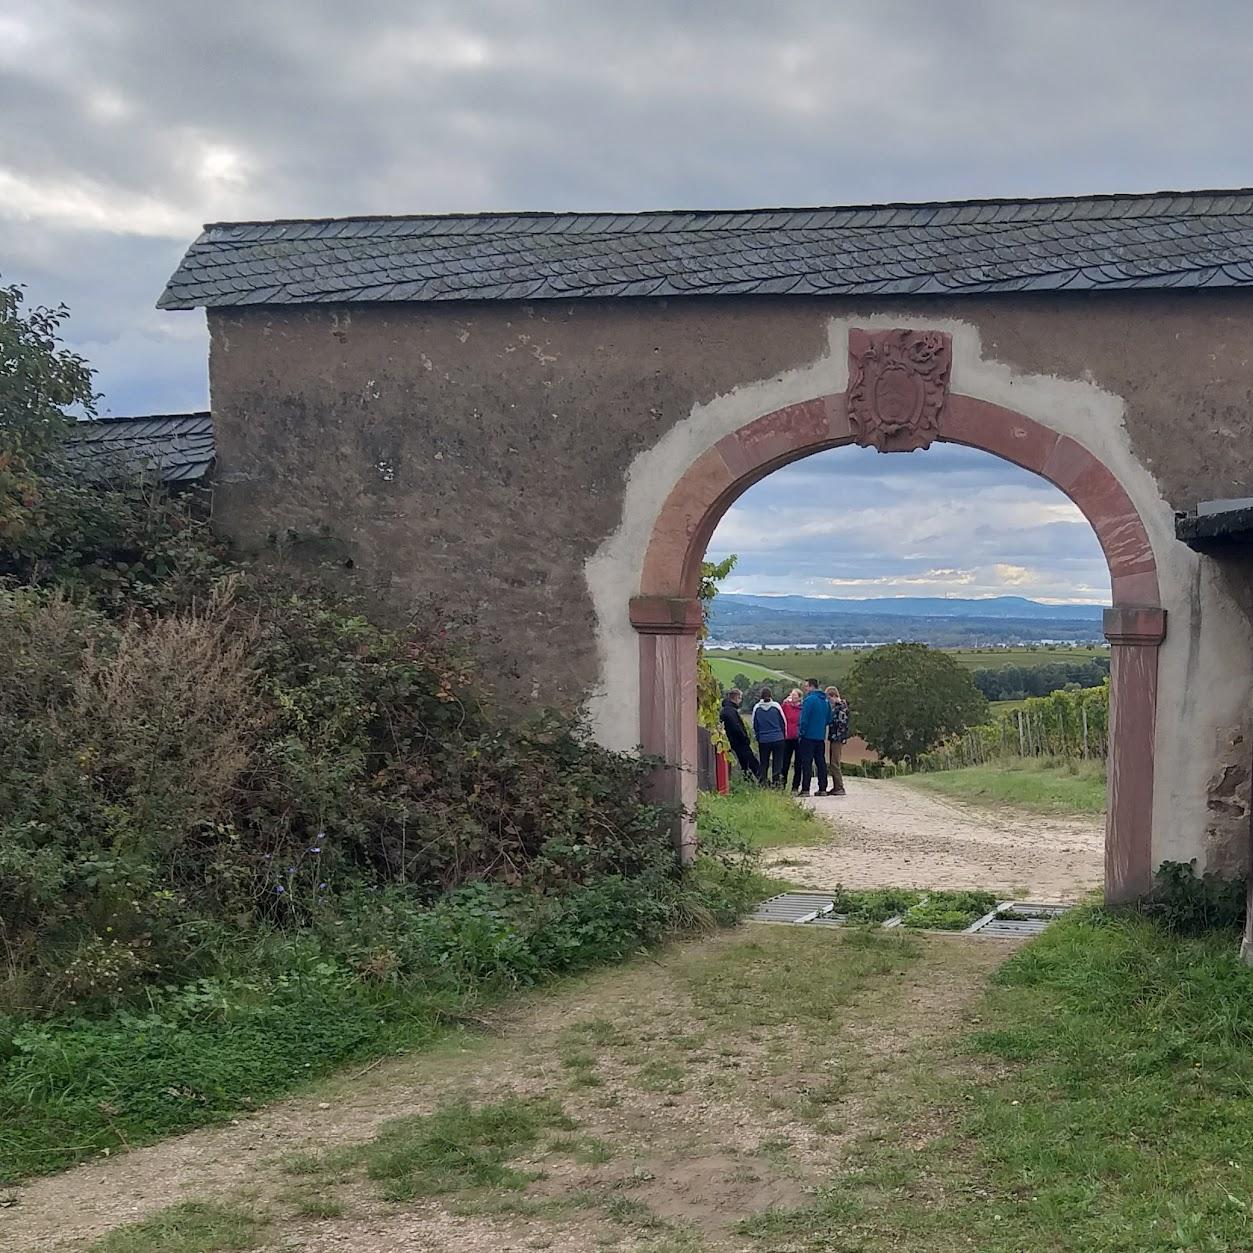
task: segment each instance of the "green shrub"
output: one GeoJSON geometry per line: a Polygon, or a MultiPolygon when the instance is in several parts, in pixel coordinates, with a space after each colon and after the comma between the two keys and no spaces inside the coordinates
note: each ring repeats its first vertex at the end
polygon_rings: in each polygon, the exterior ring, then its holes
{"type": "MultiPolygon", "coordinates": [[[[0,799],[5,803],[0,881],[8,1004],[29,1009],[128,1001],[151,981],[193,977],[215,967],[214,949],[232,932],[333,926],[363,893],[394,885],[417,909],[464,884],[524,885],[538,914],[568,886],[603,883],[605,917],[619,909],[616,884],[641,877],[657,888],[673,870],[665,813],[642,799],[648,763],[599,748],[570,719],[541,715],[521,728],[492,725],[466,649],[441,631],[386,630],[308,588],[295,592],[253,574],[226,579],[207,599],[170,613],[111,622],[95,608],[32,589],[0,591],[0,637],[14,663],[0,680],[0,730],[15,749],[0,764],[0,799]]],[[[606,934],[604,951],[622,948],[606,934]]]]}
{"type": "Polygon", "coordinates": [[[0,1180],[53,1169],[92,1152],[147,1140],[227,1117],[361,1056],[423,1045],[485,998],[601,962],[620,959],[668,933],[739,913],[752,898],[752,873],[735,862],[705,858],[686,874],[660,867],[636,878],[613,877],[540,895],[525,886],[470,884],[423,906],[414,890],[398,883],[343,895],[313,928],[248,936],[225,932],[214,973],[184,983],[148,984],[143,1009],[121,1009],[108,1016],[69,1014],[47,1019],[0,1015],[0,1180]]]}
{"type": "Polygon", "coordinates": [[[645,799],[651,761],[597,747],[577,720],[539,710],[506,723],[478,675],[471,634],[428,607],[401,628],[373,623],[352,597],[274,562],[240,566],[209,532],[194,502],[137,482],[85,485],[70,476],[60,443],[69,427],[67,406],[90,408],[90,372],[56,344],[60,310],[21,317],[16,289],[0,287],[0,349],[18,354],[0,373],[0,827],[0,1173],[10,1178],[226,1116],[358,1055],[423,1043],[479,998],[629,954],[670,932],[731,919],[761,892],[750,850],[714,832],[695,868],[678,870],[669,837],[674,813],[645,799]]]}
{"type": "Polygon", "coordinates": [[[1141,912],[1158,922],[1174,935],[1199,936],[1208,932],[1239,929],[1244,924],[1247,886],[1243,879],[1232,879],[1208,872],[1198,877],[1195,872],[1195,863],[1166,862],[1159,864],[1153,889],[1140,905],[1141,912]]]}

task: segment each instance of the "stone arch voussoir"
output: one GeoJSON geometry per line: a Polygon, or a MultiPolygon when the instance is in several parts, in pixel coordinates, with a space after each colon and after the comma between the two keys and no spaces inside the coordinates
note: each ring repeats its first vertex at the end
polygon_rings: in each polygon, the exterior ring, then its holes
{"type": "MultiPolygon", "coordinates": [[[[1024,415],[971,396],[947,394],[934,438],[987,451],[1046,478],[1071,499],[1093,527],[1110,568],[1113,608],[1106,615],[1106,633],[1112,647],[1112,694],[1106,858],[1106,896],[1111,902],[1131,898],[1147,890],[1151,877],[1151,835],[1157,650],[1165,631],[1156,564],[1146,528],[1132,500],[1111,470],[1077,440],[1024,415]]],[[[694,801],[695,715],[695,639],[700,620],[696,600],[702,559],[717,523],[739,494],[774,470],[813,453],[855,442],[858,432],[849,415],[846,394],[828,394],[770,412],[723,437],[688,466],[669,493],[657,517],[644,556],[639,593],[631,602],[631,621],[639,633],[641,650],[641,732],[644,749],[677,765],[675,795],[687,804],[694,801]]],[[[679,835],[680,854],[687,860],[695,849],[695,834],[688,820],[679,835]]]]}

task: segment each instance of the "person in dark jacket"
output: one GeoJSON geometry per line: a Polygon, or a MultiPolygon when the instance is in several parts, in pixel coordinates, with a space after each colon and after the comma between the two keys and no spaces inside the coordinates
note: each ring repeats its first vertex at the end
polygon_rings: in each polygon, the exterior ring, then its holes
{"type": "Polygon", "coordinates": [[[826,765],[826,747],[828,728],[832,717],[830,704],[817,679],[806,679],[806,694],[803,701],[799,723],[798,762],[801,772],[801,793],[808,796],[812,777],[816,772],[818,783],[818,795],[828,795],[828,781],[826,765]]]}
{"type": "Polygon", "coordinates": [[[757,740],[760,763],[759,781],[764,785],[769,781],[775,786],[781,786],[785,778],[783,763],[786,732],[786,723],[782,707],[774,701],[771,689],[765,686],[761,691],[759,700],[753,709],[751,718],[754,736],[757,740]]]}
{"type": "Polygon", "coordinates": [[[844,796],[846,792],[842,772],[842,754],[844,745],[849,736],[850,716],[849,706],[835,686],[828,686],[825,692],[831,706],[832,718],[828,729],[827,760],[831,783],[831,795],[844,796]]]}
{"type": "Polygon", "coordinates": [[[759,776],[760,766],[752,747],[740,710],[743,695],[740,689],[734,687],[724,696],[721,708],[721,720],[731,750],[735,756],[743,773],[755,779],[759,776]]]}

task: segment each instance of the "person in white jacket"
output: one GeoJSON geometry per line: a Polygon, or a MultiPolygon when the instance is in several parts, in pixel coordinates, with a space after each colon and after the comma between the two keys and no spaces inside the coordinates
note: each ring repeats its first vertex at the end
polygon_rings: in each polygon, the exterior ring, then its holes
{"type": "Polygon", "coordinates": [[[781,705],[774,700],[771,689],[766,687],[761,689],[760,697],[752,712],[753,733],[758,742],[760,767],[759,782],[764,785],[768,782],[775,786],[782,786],[785,778],[784,769],[784,758],[786,734],[786,720],[781,705]]]}

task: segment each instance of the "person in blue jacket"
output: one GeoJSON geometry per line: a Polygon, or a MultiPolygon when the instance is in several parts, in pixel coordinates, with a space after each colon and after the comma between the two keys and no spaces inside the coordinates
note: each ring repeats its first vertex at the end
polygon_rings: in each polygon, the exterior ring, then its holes
{"type": "Polygon", "coordinates": [[[801,777],[801,795],[808,795],[812,777],[816,772],[818,784],[818,795],[829,795],[826,762],[826,743],[829,725],[832,719],[832,708],[817,679],[806,679],[806,693],[802,703],[799,724],[799,736],[797,748],[797,764],[801,777]]]}
{"type": "Polygon", "coordinates": [[[762,687],[759,700],[752,710],[753,733],[757,740],[760,765],[759,781],[764,786],[769,781],[775,786],[781,786],[785,777],[783,761],[786,736],[786,724],[782,708],[774,699],[770,688],[762,687]]]}

